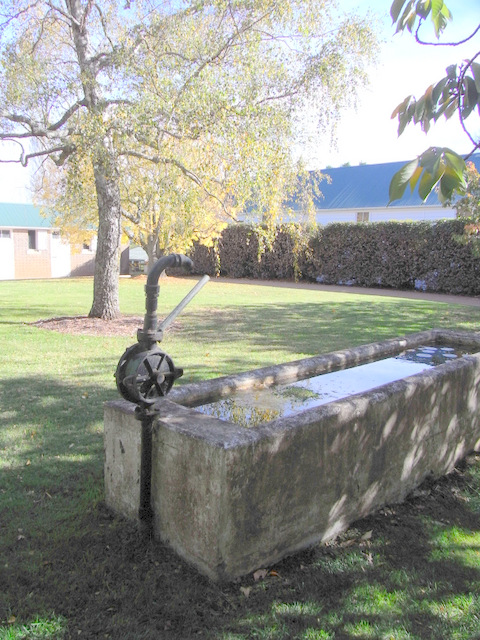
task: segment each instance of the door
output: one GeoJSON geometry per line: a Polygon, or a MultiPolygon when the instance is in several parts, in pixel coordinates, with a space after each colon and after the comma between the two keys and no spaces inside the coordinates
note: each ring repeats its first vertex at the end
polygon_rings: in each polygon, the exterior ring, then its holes
{"type": "Polygon", "coordinates": [[[71,273],[71,259],[70,244],[62,240],[59,232],[53,232],[51,235],[51,270],[52,278],[68,277],[71,273]]]}

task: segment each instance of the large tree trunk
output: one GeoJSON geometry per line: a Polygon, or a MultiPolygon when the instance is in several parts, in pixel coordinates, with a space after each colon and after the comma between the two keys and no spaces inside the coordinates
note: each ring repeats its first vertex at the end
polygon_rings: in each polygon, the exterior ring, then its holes
{"type": "Polygon", "coordinates": [[[99,218],[97,251],[95,263],[94,286],[94,299],[89,316],[105,319],[114,319],[120,315],[119,298],[119,255],[121,232],[121,209],[118,183],[114,176],[107,177],[104,167],[101,163],[94,168],[99,218]]]}
{"type": "MultiPolygon", "coordinates": [[[[94,297],[89,316],[105,319],[114,319],[120,315],[119,298],[119,254],[121,231],[121,210],[117,168],[111,137],[107,133],[104,138],[97,141],[97,149],[93,149],[93,165],[99,217],[97,250],[96,254],[94,278],[94,297]]],[[[71,19],[71,26],[78,63],[82,73],[85,105],[90,113],[97,118],[104,118],[101,96],[101,86],[97,79],[97,74],[99,69],[97,56],[92,55],[86,23],[87,17],[93,3],[84,3],[80,0],[65,0],[71,19]]]]}

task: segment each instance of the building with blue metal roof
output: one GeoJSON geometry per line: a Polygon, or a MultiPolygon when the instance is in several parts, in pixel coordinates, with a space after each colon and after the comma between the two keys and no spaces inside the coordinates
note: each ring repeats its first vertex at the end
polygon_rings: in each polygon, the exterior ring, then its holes
{"type": "MultiPolygon", "coordinates": [[[[442,206],[436,193],[432,192],[426,202],[422,201],[416,189],[413,193],[407,188],[402,198],[389,204],[389,185],[394,174],[404,166],[406,162],[326,168],[320,172],[324,177],[319,184],[321,195],[315,199],[316,222],[323,225],[334,222],[374,222],[392,220],[435,220],[455,217],[455,208],[442,206]]],[[[480,154],[474,154],[470,159],[480,171],[480,154]]],[[[294,203],[291,207],[294,217],[299,215],[294,203]]]]}

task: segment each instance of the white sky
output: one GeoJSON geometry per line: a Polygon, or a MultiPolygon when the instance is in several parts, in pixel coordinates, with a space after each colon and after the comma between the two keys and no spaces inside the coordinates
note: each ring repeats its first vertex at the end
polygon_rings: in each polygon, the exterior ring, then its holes
{"type": "MultiPolygon", "coordinates": [[[[351,111],[342,118],[338,131],[336,151],[327,144],[322,148],[316,149],[309,162],[312,167],[338,166],[347,162],[353,165],[363,162],[370,164],[412,159],[431,146],[447,146],[460,153],[468,153],[472,148],[455,115],[447,122],[443,119],[434,125],[426,136],[419,125],[409,125],[399,138],[397,134],[398,121],[390,119],[392,112],[408,95],[421,96],[429,85],[444,77],[446,67],[454,63],[458,63],[480,49],[480,35],[462,47],[441,47],[423,46],[416,43],[413,35],[408,32],[396,34],[389,13],[392,0],[339,0],[339,5],[344,9],[354,9],[362,16],[372,11],[381,21],[384,41],[378,66],[372,70],[370,86],[361,93],[357,111],[351,111]]],[[[446,0],[453,17],[439,42],[461,40],[471,33],[480,21],[480,0],[446,0]]],[[[473,113],[466,123],[480,133],[480,120],[473,113]]],[[[429,40],[427,32],[424,40],[429,40]]]]}
{"type": "MultiPolygon", "coordinates": [[[[339,0],[340,8],[347,10],[355,9],[361,15],[371,12],[381,20],[384,42],[378,67],[372,69],[370,86],[361,92],[357,110],[348,112],[343,116],[338,129],[336,149],[327,142],[305,152],[309,167],[322,169],[328,166],[338,166],[347,162],[353,165],[365,162],[369,164],[408,160],[418,155],[431,146],[448,146],[461,153],[470,152],[471,146],[455,116],[448,122],[442,121],[434,125],[426,137],[418,125],[408,127],[401,137],[397,137],[397,121],[390,118],[392,111],[406,97],[411,94],[419,98],[430,84],[442,78],[448,65],[459,61],[480,49],[480,37],[461,48],[441,47],[429,47],[418,45],[411,34],[407,33],[395,35],[389,14],[391,0],[339,0]]],[[[453,21],[447,28],[444,38],[450,40],[461,39],[470,34],[480,20],[480,0],[448,0],[447,4],[453,15],[453,21]]],[[[0,164],[0,199],[4,202],[29,202],[29,171],[19,166],[0,164]]],[[[467,122],[475,127],[474,133],[480,133],[479,118],[472,114],[467,122]]]]}

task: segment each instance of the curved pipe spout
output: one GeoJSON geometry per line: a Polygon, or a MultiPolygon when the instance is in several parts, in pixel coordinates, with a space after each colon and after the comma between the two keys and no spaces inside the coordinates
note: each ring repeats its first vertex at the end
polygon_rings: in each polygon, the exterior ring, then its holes
{"type": "Polygon", "coordinates": [[[191,259],[182,254],[177,254],[173,253],[159,259],[153,266],[149,272],[147,279],[147,285],[157,285],[160,275],[165,269],[173,267],[185,267],[190,271],[193,267],[193,263],[191,259]]]}
{"type": "Polygon", "coordinates": [[[163,334],[162,330],[157,330],[157,311],[158,297],[160,289],[158,282],[160,275],[165,269],[173,267],[184,267],[191,270],[193,266],[192,260],[186,256],[181,254],[170,254],[159,259],[153,266],[149,273],[145,287],[146,301],[146,312],[144,318],[144,322],[143,329],[137,332],[137,336],[138,342],[143,344],[146,350],[152,349],[157,342],[161,341],[163,334]]]}

